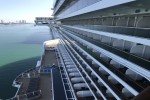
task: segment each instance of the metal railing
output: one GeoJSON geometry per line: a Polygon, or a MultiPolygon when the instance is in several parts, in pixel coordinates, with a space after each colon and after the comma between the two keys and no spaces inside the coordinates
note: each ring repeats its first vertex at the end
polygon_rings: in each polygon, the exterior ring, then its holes
{"type": "MultiPolygon", "coordinates": [[[[101,73],[96,69],[98,68],[93,67],[92,61],[87,60],[86,56],[84,55],[82,54],[84,53],[79,52],[75,47],[75,51],[76,49],[77,51],[81,57],[85,60],[86,60],[86,61],[89,65],[92,70],[93,70],[92,73],[94,71],[100,78],[101,79],[103,80],[106,86],[106,87],[111,87],[111,88],[113,92],[111,93],[117,94],[116,98],[120,98],[121,99],[122,98],[123,99],[127,98],[120,92],[122,91],[120,91],[112,84],[108,81],[109,80],[105,78],[102,74],[103,73],[101,73]],[[108,85],[106,85],[106,84],[107,84],[108,85]]],[[[69,37],[71,39],[74,41],[73,38],[69,37]]],[[[78,44],[77,43],[77,45],[78,45],[78,44]]]]}
{"type": "Polygon", "coordinates": [[[116,68],[112,65],[105,61],[100,58],[100,56],[99,56],[91,50],[86,48],[88,47],[87,46],[80,44],[78,41],[74,40],[71,36],[70,38],[75,41],[76,41],[76,45],[77,44],[83,49],[91,55],[97,60],[101,62],[105,67],[106,65],[108,69],[109,67],[109,71],[110,69],[113,73],[117,74],[117,76],[124,80],[124,81],[130,85],[136,90],[140,93],[140,92],[144,90],[144,87],[135,82],[134,80],[126,76],[116,68]]]}
{"type": "MultiPolygon", "coordinates": [[[[66,75],[65,75],[70,85],[69,91],[70,89],[72,97],[73,98],[76,100],[77,98],[77,97],[74,90],[72,85],[71,80],[68,73],[67,74],[67,70],[66,67],[62,58],[63,57],[62,54],[62,50],[59,48],[61,48],[60,45],[62,44],[59,44],[58,46],[59,54],[60,58],[61,56],[61,63],[63,63],[62,66],[65,66],[63,68],[66,75]]],[[[67,91],[65,88],[66,93],[65,93],[67,98],[68,98],[67,91]]],[[[65,83],[63,82],[64,87],[65,87],[65,83]]],[[[63,74],[61,71],[61,76],[62,78],[62,74],[63,74]]],[[[60,66],[59,68],[61,69],[60,66]]]]}
{"type": "MultiPolygon", "coordinates": [[[[83,63],[79,63],[79,62],[75,57],[71,51],[72,51],[70,46],[68,45],[67,41],[63,41],[64,40],[63,36],[62,38],[63,44],[66,44],[64,45],[70,56],[72,60],[76,66],[77,69],[80,74],[87,85],[92,93],[95,99],[97,100],[97,98],[99,98],[95,91],[94,92],[95,88],[94,90],[93,88],[89,82],[89,80],[87,80],[87,79],[83,73],[84,72],[79,71],[81,70],[81,64],[83,68],[83,64],[85,66],[83,63]]],[[[89,76],[89,75],[88,74],[88,76],[89,76]]],[[[94,84],[94,81],[93,82],[94,84]]]]}
{"type": "Polygon", "coordinates": [[[9,100],[24,100],[22,99],[26,100],[31,99],[36,99],[40,97],[41,97],[42,93],[41,94],[41,90],[37,90],[39,91],[35,91],[21,95],[18,95],[12,98],[8,99],[9,100]]]}
{"type": "Polygon", "coordinates": [[[95,45],[108,51],[121,57],[129,61],[133,62],[133,63],[138,65],[142,67],[143,68],[148,69],[146,70],[150,70],[149,64],[150,66],[150,61],[135,55],[121,50],[112,46],[108,45],[97,40],[93,40],[95,39],[79,34],[74,32],[70,32],[73,34],[91,43],[95,45]]]}

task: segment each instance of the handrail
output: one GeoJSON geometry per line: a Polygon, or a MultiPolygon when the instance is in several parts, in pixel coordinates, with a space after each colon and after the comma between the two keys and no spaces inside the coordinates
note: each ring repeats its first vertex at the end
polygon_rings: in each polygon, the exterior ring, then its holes
{"type": "Polygon", "coordinates": [[[85,82],[94,96],[96,100],[97,100],[98,96],[97,94],[96,96],[96,94],[92,89],[91,85],[86,81],[88,80],[84,77],[83,72],[82,74],[79,70],[79,66],[82,65],[83,67],[83,64],[78,62],[79,61],[75,60],[76,56],[74,59],[74,56],[72,52],[71,53],[70,48],[66,42],[67,41],[63,41],[62,39],[63,43],[67,44],[63,46],[67,47],[66,48],[66,49],[68,52],[73,61],[76,66],[77,69],[85,82]]]}
{"type": "Polygon", "coordinates": [[[54,89],[53,84],[53,76],[52,71],[54,70],[51,70],[51,74],[52,86],[52,92],[51,90],[52,96],[52,100],[54,100],[54,91],[53,87],[54,89]]]}
{"type": "Polygon", "coordinates": [[[12,86],[17,87],[15,85],[20,85],[18,88],[17,86],[18,89],[14,97],[10,98],[11,99],[16,98],[17,94],[20,89],[22,85],[22,82],[17,81],[18,78],[22,76],[22,74],[35,69],[37,68],[35,67],[28,69],[23,72],[16,77],[13,82],[12,86]],[[17,84],[18,83],[20,84],[17,84]]]}
{"type": "Polygon", "coordinates": [[[150,66],[150,61],[147,60],[135,55],[121,50],[112,46],[105,44],[101,42],[88,37],[81,35],[76,33],[76,35],[74,32],[74,36],[75,35],[81,38],[94,44],[97,46],[98,46],[105,49],[106,50],[107,50],[117,55],[130,61],[134,63],[139,65],[144,68],[150,70],[149,64],[150,66]]]}
{"type": "MultiPolygon", "coordinates": [[[[77,40],[81,41],[87,45],[89,45],[96,50],[97,50],[103,53],[107,56],[117,61],[125,66],[130,69],[137,73],[137,72],[142,76],[146,78],[148,80],[150,80],[149,74],[150,74],[149,70],[148,70],[145,68],[143,68],[143,64],[145,64],[144,62],[141,66],[141,62],[140,63],[138,58],[135,59],[132,58],[134,57],[127,55],[126,55],[121,54],[125,52],[126,51],[122,51],[120,55],[120,51],[119,53],[120,50],[115,49],[115,51],[114,53],[114,49],[111,48],[113,47],[109,47],[105,45],[104,46],[99,44],[100,43],[99,41],[93,42],[94,41],[92,39],[89,38],[85,40],[83,38],[79,38],[75,35],[73,35],[63,30],[61,31],[65,32],[73,37],[77,40]],[[137,60],[138,59],[138,61],[136,62],[133,60],[137,60]],[[128,57],[130,57],[129,61],[128,58],[128,57]],[[91,42],[90,40],[91,40],[92,40],[91,42]],[[140,65],[138,65],[139,63],[140,65]],[[103,47],[100,47],[101,46],[103,47]]],[[[146,63],[147,67],[147,69],[150,64],[147,63],[150,63],[150,62],[148,62],[146,63]]]]}
{"type": "Polygon", "coordinates": [[[144,90],[144,87],[143,87],[138,84],[133,80],[130,78],[126,76],[116,68],[112,65],[111,65],[105,61],[100,58],[100,57],[90,50],[86,50],[88,49],[82,45],[80,45],[81,47],[82,48],[90,54],[104,65],[108,67],[106,68],[110,68],[108,69],[111,70],[113,72],[122,79],[126,82],[133,87],[135,88],[133,89],[136,89],[139,93],[144,90]]]}
{"type": "MultiPolygon", "coordinates": [[[[67,75],[67,77],[69,81],[71,88],[72,89],[74,98],[77,99],[77,97],[73,88],[71,81],[69,77],[69,74],[67,72],[66,65],[64,68],[67,75]]],[[[61,58],[62,56],[61,51],[58,45],[58,49],[60,52],[59,51],[61,58]]],[[[62,62],[63,63],[64,63],[63,59],[62,62]]]]}
{"type": "MultiPolygon", "coordinates": [[[[74,59],[74,61],[76,63],[76,65],[78,65],[77,68],[80,69],[85,73],[86,76],[89,78],[90,81],[92,82],[96,89],[98,89],[99,92],[103,98],[104,100],[106,100],[107,97],[109,96],[106,93],[104,93],[104,91],[101,89],[100,85],[93,78],[90,77],[90,74],[86,70],[84,67],[89,66],[83,59],[82,57],[79,57],[79,54],[72,47],[67,45],[67,48],[68,48],[68,52],[69,50],[72,50],[70,51],[70,55],[72,55],[72,59],[74,59]],[[82,59],[82,61],[79,60],[79,58],[82,59]],[[72,53],[71,51],[73,51],[72,53]],[[79,65],[81,65],[80,67],[79,65]],[[78,58],[77,55],[78,55],[78,58]],[[84,61],[82,62],[82,61],[84,61]],[[103,95],[103,94],[105,94],[103,95]],[[76,53],[75,53],[76,52],[76,53]],[[83,64],[84,63],[84,64],[83,64]],[[105,96],[104,96],[105,95],[105,96]]],[[[81,73],[82,75],[85,76],[81,73]]],[[[87,80],[87,79],[84,79],[87,80]]],[[[89,84],[89,83],[86,83],[89,84]]],[[[91,90],[91,91],[93,91],[91,90]]],[[[67,44],[67,43],[66,43],[67,44]]],[[[89,85],[90,86],[90,85],[89,85]]]]}
{"type": "Polygon", "coordinates": [[[136,27],[132,27],[118,26],[113,26],[99,25],[86,25],[78,27],[80,28],[81,27],[87,29],[95,30],[98,31],[111,32],[113,34],[122,34],[132,36],[144,38],[150,38],[148,33],[142,34],[137,33],[138,31],[143,30],[147,31],[148,29],[150,32],[150,28],[144,28],[136,27]],[[133,32],[132,33],[127,31],[126,32],[124,31],[129,29],[133,29],[133,32]],[[119,31],[117,28],[121,28],[120,29],[119,31]],[[122,31],[124,32],[118,32],[121,30],[122,31]],[[111,27],[111,31],[109,30],[111,27]],[[105,26],[105,30],[104,28],[105,26]],[[124,29],[126,30],[123,30],[124,29]]]}
{"type": "Polygon", "coordinates": [[[102,36],[110,37],[118,39],[120,39],[128,41],[135,43],[137,43],[150,46],[150,40],[146,38],[142,38],[129,35],[119,34],[108,32],[94,30],[83,28],[76,27],[74,26],[70,26],[64,25],[61,27],[69,30],[75,30],[79,32],[85,32],[89,33],[90,31],[90,33],[102,36]]]}
{"type": "MultiPolygon", "coordinates": [[[[102,64],[104,64],[104,66],[108,66],[109,70],[111,70],[113,73],[116,73],[117,72],[117,76],[119,76],[121,79],[125,79],[127,81],[128,84],[134,87],[135,90],[140,91],[143,90],[143,87],[140,86],[141,86],[134,82],[133,80],[130,79],[130,78],[125,77],[123,74],[116,70],[112,65],[110,65],[102,60],[99,57],[98,58],[96,58],[98,61],[101,60],[102,64]],[[135,86],[132,85],[134,84],[135,86]],[[132,84],[132,83],[134,83],[132,84]],[[109,66],[110,66],[110,67],[109,66]]],[[[74,40],[73,38],[70,37],[71,39],[74,40]]],[[[91,55],[95,55],[95,54],[91,54],[91,55]]],[[[76,42],[77,42],[77,41],[76,42]]]]}
{"type": "MultiPolygon", "coordinates": [[[[60,64],[59,64],[59,62],[58,62],[59,69],[61,74],[61,79],[62,79],[63,87],[65,91],[65,96],[67,98],[67,93],[66,94],[65,83],[63,82],[63,77],[62,77],[63,72],[61,72],[61,68],[59,67],[64,66],[64,64],[60,52],[58,52],[59,56],[60,56],[60,64]],[[62,65],[60,66],[60,65],[62,65]]],[[[59,51],[59,49],[57,45],[57,50],[59,51]]],[[[68,80],[68,78],[66,78],[68,80]]],[[[58,61],[58,58],[57,61],[58,61]]],[[[54,100],[54,99],[53,100],[54,100]]]]}
{"type": "MultiPolygon", "coordinates": [[[[117,99],[121,99],[121,98],[123,99],[123,98],[126,98],[123,96],[123,94],[120,93],[115,87],[110,84],[110,82],[108,82],[106,78],[104,78],[104,76],[99,71],[97,71],[97,69],[95,69],[94,67],[90,66],[90,69],[92,69],[96,74],[97,77],[98,77],[98,79],[100,79],[101,81],[103,81],[104,84],[110,91],[112,91],[113,94],[114,94],[115,98],[117,98],[117,99]],[[119,95],[117,95],[118,93],[119,95]],[[107,83],[109,83],[107,84],[107,83]],[[110,87],[112,87],[110,88],[110,87]],[[103,78],[103,79],[102,79],[103,78]],[[107,81],[107,82],[106,82],[107,81]],[[109,84],[109,85],[108,85],[109,84]],[[111,85],[111,86],[110,85],[111,85]]],[[[86,62],[91,65],[93,63],[91,62],[91,64],[89,62],[86,62]]]]}
{"type": "Polygon", "coordinates": [[[127,77],[122,73],[116,69],[113,65],[111,65],[103,60],[97,55],[93,52],[91,51],[93,50],[89,50],[87,51],[87,49],[83,44],[82,46],[79,42],[78,44],[78,41],[75,40],[78,45],[86,51],[90,54],[104,65],[108,67],[111,71],[117,74],[117,76],[118,76],[122,79],[126,81],[127,83],[133,87],[139,92],[140,92],[145,89],[143,88],[145,87],[143,87],[138,84],[133,80],[132,79],[127,77]]]}
{"type": "Polygon", "coordinates": [[[26,97],[24,99],[27,99],[27,95],[29,95],[29,94],[33,94],[36,96],[38,95],[39,98],[41,96],[41,90],[38,90],[38,91],[33,91],[33,92],[30,92],[25,94],[19,95],[16,96],[7,100],[16,100],[17,99],[17,100],[20,100],[21,97],[26,97]],[[39,93],[35,95],[35,93],[39,93]]]}

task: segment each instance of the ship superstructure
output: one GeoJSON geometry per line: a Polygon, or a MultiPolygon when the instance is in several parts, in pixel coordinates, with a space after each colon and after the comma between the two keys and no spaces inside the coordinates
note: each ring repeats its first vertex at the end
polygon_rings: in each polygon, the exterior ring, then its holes
{"type": "MultiPolygon", "coordinates": [[[[131,100],[129,99],[138,100],[149,100],[150,88],[150,32],[150,13],[149,0],[82,0],[55,0],[54,2],[53,15],[54,17],[49,24],[50,30],[51,35],[53,40],[48,41],[44,42],[43,47],[43,54],[40,61],[38,61],[37,66],[34,70],[29,71],[24,74],[27,76],[31,82],[31,77],[29,77],[32,73],[31,72],[35,71],[34,78],[36,74],[39,82],[43,82],[38,87],[36,91],[26,92],[24,93],[26,99],[33,100],[36,96],[36,100],[50,100],[48,99],[57,100],[131,100]],[[47,79],[42,80],[42,75],[43,77],[48,74],[48,82],[47,79]],[[46,86],[49,88],[44,88],[46,86]],[[37,95],[35,95],[36,92],[37,91],[37,95]],[[26,97],[29,95],[31,97],[26,97]],[[44,84],[46,81],[46,85],[44,84]]],[[[22,83],[19,83],[19,87],[18,93],[20,93],[22,83]]],[[[17,79],[21,82],[19,78],[25,77],[20,75],[17,79]]],[[[16,94],[16,95],[15,99],[20,96],[16,94]]],[[[44,23],[41,20],[40,23],[44,23]]],[[[26,87],[29,88],[29,85],[26,87]]]]}
{"type": "MultiPolygon", "coordinates": [[[[53,14],[55,22],[54,29],[60,34],[60,38],[61,42],[64,46],[60,46],[60,51],[64,57],[69,59],[64,59],[64,63],[63,67],[69,80],[71,94],[73,99],[82,99],[84,100],[89,99],[91,100],[96,99],[107,100],[118,99],[116,100],[132,99],[136,96],[140,94],[143,90],[149,87],[150,83],[150,39],[149,41],[150,36],[149,31],[150,33],[150,13],[149,8],[150,0],[113,0],[115,1],[107,0],[56,0],[54,4],[54,12],[53,14]]],[[[143,98],[145,100],[149,92],[145,93],[145,99],[143,98]]]]}

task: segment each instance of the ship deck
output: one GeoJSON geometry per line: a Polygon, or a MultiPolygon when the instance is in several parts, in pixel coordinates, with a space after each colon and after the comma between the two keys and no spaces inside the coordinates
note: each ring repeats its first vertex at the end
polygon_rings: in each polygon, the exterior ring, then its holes
{"type": "Polygon", "coordinates": [[[56,55],[54,50],[45,50],[45,56],[44,54],[43,59],[41,63],[43,63],[41,65],[42,67],[51,66],[54,64],[57,66],[58,65],[57,62],[56,55]]]}
{"type": "MultiPolygon", "coordinates": [[[[40,88],[42,92],[42,97],[39,99],[37,100],[50,100],[48,99],[52,98],[52,79],[51,74],[40,74],[40,88]]],[[[45,50],[45,55],[44,53],[43,58],[41,63],[41,67],[43,67],[52,66],[53,64],[58,65],[57,62],[56,55],[54,50],[45,50]]]]}
{"type": "MultiPolygon", "coordinates": [[[[28,73],[23,73],[22,77],[18,78],[19,82],[23,83],[22,84],[22,85],[19,91],[18,92],[19,97],[20,95],[20,100],[24,100],[24,97],[27,97],[23,94],[26,94],[31,78],[36,78],[38,77],[40,81],[39,82],[39,86],[38,90],[41,90],[42,95],[41,96],[39,99],[36,100],[48,100],[52,98],[52,81],[51,72],[47,73],[43,74],[45,73],[38,73],[38,70],[34,69],[36,70],[29,71],[28,73]],[[28,77],[28,74],[30,74],[30,77],[28,77]]],[[[57,63],[56,55],[54,50],[45,50],[45,54],[44,54],[42,59],[41,68],[48,67],[52,66],[54,63],[57,67],[58,64],[57,63]]]]}
{"type": "Polygon", "coordinates": [[[61,74],[58,65],[59,57],[57,57],[57,50],[55,50],[55,48],[57,45],[59,41],[60,40],[50,40],[43,46],[45,46],[44,49],[45,50],[42,56],[41,63],[42,64],[38,67],[33,68],[28,70],[24,72],[15,79],[16,84],[13,85],[18,86],[20,86],[19,90],[17,93],[17,97],[16,95],[15,99],[24,100],[28,99],[37,100],[49,100],[55,98],[55,100],[60,100],[61,97],[64,100],[66,99],[66,97],[63,85],[61,78],[61,74]]]}
{"type": "Polygon", "coordinates": [[[47,75],[43,74],[40,74],[40,79],[43,85],[41,86],[40,86],[42,93],[42,97],[38,100],[48,100],[54,98],[56,99],[54,100],[60,100],[60,97],[63,100],[67,99],[66,98],[66,97],[63,85],[61,78],[61,75],[58,67],[58,63],[57,59],[58,59],[56,55],[56,51],[55,50],[51,50],[48,48],[46,48],[45,53],[43,56],[42,62],[41,63],[41,67],[44,68],[48,67],[53,66],[52,69],[51,70],[51,74],[47,75]],[[54,65],[56,66],[54,68],[53,64],[54,65]]]}
{"type": "Polygon", "coordinates": [[[52,99],[52,91],[51,93],[52,86],[51,75],[43,74],[41,74],[40,77],[40,87],[39,85],[41,92],[42,90],[42,97],[37,100],[50,100],[51,97],[52,99]]]}

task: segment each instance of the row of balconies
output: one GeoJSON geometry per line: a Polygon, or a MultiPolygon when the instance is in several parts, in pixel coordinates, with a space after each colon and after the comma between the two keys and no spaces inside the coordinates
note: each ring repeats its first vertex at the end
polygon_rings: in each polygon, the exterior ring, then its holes
{"type": "MultiPolygon", "coordinates": [[[[98,83],[102,90],[100,90],[104,92],[104,90],[106,94],[105,95],[107,99],[109,98],[110,99],[114,99],[114,95],[113,97],[112,92],[110,92],[110,89],[109,91],[99,79],[98,81],[96,77],[93,72],[93,71],[90,71],[90,69],[84,66],[82,67],[85,67],[86,72],[91,75],[91,76],[95,81],[95,83],[98,83]]],[[[101,71],[100,69],[99,71],[97,70],[98,69],[92,68],[96,70],[93,70],[98,73],[100,74],[100,73],[104,74],[100,77],[103,77],[107,84],[108,84],[110,85],[108,86],[113,86],[109,84],[110,82],[108,82],[108,80],[106,80],[105,76],[104,78],[105,74],[104,75],[105,71],[101,71]]],[[[128,91],[126,90],[128,89],[123,88],[122,92],[123,90],[123,94],[124,93],[128,96],[126,97],[130,97],[132,96],[128,94],[132,94],[128,91]]],[[[115,92],[116,92],[119,94],[120,94],[121,97],[123,97],[123,95],[121,95],[120,92],[118,92],[118,90],[115,89],[116,88],[110,87],[113,88],[115,92]]],[[[113,77],[112,79],[110,75],[109,80],[111,81],[115,83],[114,81],[116,81],[113,77]]],[[[96,67],[92,64],[92,61],[90,66],[92,67],[96,67]]],[[[89,58],[84,57],[87,62],[89,62],[87,59],[89,58]]]]}
{"type": "Polygon", "coordinates": [[[62,21],[63,24],[68,25],[73,25],[78,27],[85,28],[93,30],[108,32],[119,34],[123,34],[126,35],[142,37],[146,38],[150,38],[149,31],[150,33],[150,24],[147,22],[150,20],[150,16],[146,15],[141,15],[140,14],[138,18],[137,15],[132,15],[134,16],[116,17],[100,18],[84,19],[74,20],[66,21],[62,21]]]}
{"type": "MultiPolygon", "coordinates": [[[[79,63],[77,63],[81,65],[82,66],[78,67],[83,76],[87,79],[85,80],[89,80],[87,81],[89,85],[90,83],[90,87],[91,85],[93,92],[94,90],[95,95],[97,95],[97,98],[98,100],[103,98],[101,96],[101,92],[103,92],[103,90],[99,88],[101,88],[97,81],[95,81],[97,80],[93,78],[95,77],[91,77],[91,75],[87,69],[86,70],[86,65],[82,62],[80,58],[82,58],[80,57],[78,58],[77,58],[79,63]]],[[[107,96],[105,97],[104,95],[104,99],[107,100],[105,99],[109,97],[107,96]]],[[[71,49],[70,52],[72,53],[71,49]]],[[[70,47],[69,45],[68,48],[70,47]]],[[[113,99],[115,98],[110,98],[113,99]]],[[[75,60],[74,62],[76,62],[75,60]]]]}
{"type": "MultiPolygon", "coordinates": [[[[91,5],[95,3],[101,1],[99,0],[77,0],[79,1],[75,0],[69,0],[71,1],[68,0],[68,1],[65,6],[65,4],[62,6],[64,6],[63,10],[62,8],[61,11],[58,15],[57,17],[61,17],[60,18],[65,15],[68,15],[69,14],[77,11],[91,5]]],[[[60,7],[59,8],[60,10],[60,7]]]]}
{"type": "Polygon", "coordinates": [[[64,64],[64,70],[66,70],[66,74],[67,74],[70,81],[70,83],[72,87],[73,90],[71,90],[75,92],[74,96],[75,95],[77,98],[78,99],[82,99],[80,100],[85,99],[93,99],[93,96],[87,85],[85,81],[79,72],[76,66],[72,60],[71,59],[71,58],[66,50],[63,46],[63,44],[62,46],[60,43],[59,48],[64,64]]]}
{"type": "Polygon", "coordinates": [[[78,18],[78,19],[62,21],[64,23],[62,24],[75,25],[97,25],[112,26],[118,26],[131,27],[146,28],[150,28],[150,24],[146,22],[150,19],[150,15],[148,14],[140,14],[138,15],[132,15],[116,16],[101,17],[93,18],[86,18],[82,19],[78,18]]]}
{"type": "Polygon", "coordinates": [[[85,40],[90,42],[104,49],[116,54],[117,55],[130,61],[136,63],[134,64],[138,64],[144,68],[149,70],[148,64],[149,66],[150,53],[148,52],[150,49],[150,47],[149,46],[141,45],[131,42],[123,40],[121,40],[109,37],[99,35],[91,34],[93,33],[88,33],[80,31],[72,30],[74,33],[71,34],[73,34],[80,37],[80,38],[85,39],[85,40]],[[76,33],[74,32],[78,32],[78,35],[77,33],[75,34],[76,33]]]}
{"type": "MultiPolygon", "coordinates": [[[[137,82],[132,82],[130,85],[134,83],[138,84],[136,83],[140,84],[140,80],[142,80],[143,83],[143,77],[129,69],[125,68],[125,66],[123,66],[116,62],[112,60],[111,61],[109,60],[111,59],[106,56],[102,54],[98,56],[100,57],[99,58],[106,62],[110,62],[112,66],[113,65],[114,65],[118,66],[114,69],[123,70],[121,72],[123,73],[125,77],[129,77],[131,79],[135,81],[139,81],[137,82]]],[[[118,82],[113,78],[112,77],[112,76],[108,74],[109,73],[102,68],[99,68],[99,69],[103,75],[107,76],[108,80],[111,82],[115,84],[115,83],[118,84],[118,82]]],[[[124,88],[122,88],[122,92],[125,91],[127,90],[124,88]]],[[[91,49],[91,51],[95,51],[93,50],[91,49]]],[[[128,95],[132,93],[130,93],[128,94],[127,92],[128,95]]],[[[87,49],[86,47],[85,51],[87,49]]],[[[91,53],[89,52],[88,52],[89,54],[91,53]]],[[[94,56],[94,54],[91,55],[94,56]]],[[[117,70],[116,73],[117,75],[117,70]]],[[[90,48],[89,46],[88,48],[90,48]]],[[[107,64],[106,66],[108,66],[107,64]]],[[[144,82],[145,84],[145,81],[144,82]]]]}

